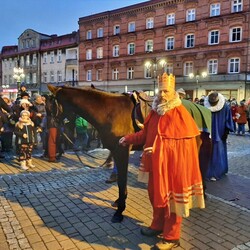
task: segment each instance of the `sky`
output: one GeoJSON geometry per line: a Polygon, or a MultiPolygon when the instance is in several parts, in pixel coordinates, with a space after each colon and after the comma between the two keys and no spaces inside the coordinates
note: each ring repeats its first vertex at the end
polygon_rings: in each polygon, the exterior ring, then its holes
{"type": "Polygon", "coordinates": [[[0,52],[3,46],[18,45],[18,37],[27,29],[32,29],[40,33],[50,35],[54,34],[61,35],[68,34],[74,31],[77,31],[79,27],[78,22],[79,18],[90,15],[123,7],[147,1],[148,0],[70,0],[0,0],[0,8],[1,12],[0,17],[0,52]]]}

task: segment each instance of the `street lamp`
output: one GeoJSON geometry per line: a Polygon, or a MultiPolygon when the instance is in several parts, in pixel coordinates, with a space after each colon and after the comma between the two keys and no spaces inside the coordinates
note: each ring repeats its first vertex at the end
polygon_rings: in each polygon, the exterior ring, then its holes
{"type": "Polygon", "coordinates": [[[191,79],[195,78],[196,80],[196,98],[198,98],[198,85],[200,77],[205,78],[207,77],[207,72],[205,71],[202,72],[200,76],[200,74],[198,70],[194,76],[194,73],[190,73],[189,76],[190,80],[191,79]]]}
{"type": "Polygon", "coordinates": [[[144,64],[147,71],[146,76],[150,78],[153,70],[153,84],[154,96],[157,92],[156,85],[157,74],[157,71],[159,67],[164,71],[160,73],[164,73],[166,70],[165,71],[166,65],[166,60],[164,59],[159,59],[158,61],[156,57],[145,62],[145,64],[144,64]]]}
{"type": "Polygon", "coordinates": [[[13,78],[16,80],[17,84],[17,88],[19,91],[21,80],[25,77],[23,68],[19,67],[14,67],[14,73],[13,78]]]}

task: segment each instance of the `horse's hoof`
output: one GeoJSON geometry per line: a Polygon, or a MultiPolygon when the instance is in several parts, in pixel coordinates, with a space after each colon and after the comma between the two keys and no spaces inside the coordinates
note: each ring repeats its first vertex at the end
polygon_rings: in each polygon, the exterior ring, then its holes
{"type": "Polygon", "coordinates": [[[122,222],[123,218],[123,215],[114,215],[111,220],[112,223],[118,223],[122,222]]]}

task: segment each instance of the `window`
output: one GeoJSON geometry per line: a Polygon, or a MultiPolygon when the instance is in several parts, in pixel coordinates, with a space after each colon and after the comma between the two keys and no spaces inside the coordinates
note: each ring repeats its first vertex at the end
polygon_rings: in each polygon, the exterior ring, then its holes
{"type": "Polygon", "coordinates": [[[127,70],[127,79],[131,80],[134,79],[134,67],[128,67],[127,70]]]}
{"type": "Polygon", "coordinates": [[[62,71],[57,71],[57,80],[58,82],[62,82],[62,71]]]}
{"type": "Polygon", "coordinates": [[[165,67],[166,73],[170,74],[171,72],[173,75],[173,63],[166,63],[165,67]]]}
{"type": "Polygon", "coordinates": [[[114,27],[113,34],[115,35],[120,34],[120,25],[115,25],[114,27]]]}
{"type": "Polygon", "coordinates": [[[146,63],[144,69],[144,74],[145,78],[152,78],[152,64],[150,63],[146,63]]]}
{"type": "Polygon", "coordinates": [[[46,51],[43,55],[43,63],[46,64],[47,64],[47,53],[46,51]]]}
{"type": "Polygon", "coordinates": [[[221,15],[220,14],[220,3],[213,3],[215,4],[211,4],[210,7],[210,17],[217,16],[221,15]]]}
{"type": "Polygon", "coordinates": [[[97,59],[99,59],[103,58],[103,47],[98,47],[97,50],[97,59]]]}
{"type": "Polygon", "coordinates": [[[175,13],[171,13],[167,15],[166,18],[166,25],[174,25],[175,23],[175,13]]]}
{"type": "Polygon", "coordinates": [[[235,28],[231,28],[230,31],[230,42],[238,42],[242,40],[242,28],[240,27],[233,27],[235,28]]]}
{"type": "Polygon", "coordinates": [[[26,58],[26,66],[29,66],[30,64],[30,55],[27,55],[26,58]]]}
{"type": "Polygon", "coordinates": [[[188,22],[196,20],[195,19],[195,9],[188,9],[186,12],[186,21],[188,22]]]}
{"type": "Polygon", "coordinates": [[[184,73],[183,71],[184,76],[189,76],[190,73],[193,73],[193,62],[188,61],[190,62],[185,62],[184,65],[184,73]]]}
{"type": "Polygon", "coordinates": [[[153,40],[147,40],[145,43],[145,51],[148,52],[153,52],[153,40]]]}
{"type": "Polygon", "coordinates": [[[128,25],[128,32],[135,32],[135,22],[129,22],[128,25]]]}
{"type": "Polygon", "coordinates": [[[57,57],[59,63],[63,62],[62,61],[62,50],[58,50],[57,57]]]}
{"type": "Polygon", "coordinates": [[[112,68],[112,80],[119,80],[119,72],[118,68],[114,68],[113,70],[112,68]]]}
{"type": "Polygon", "coordinates": [[[154,28],[154,18],[150,17],[152,18],[147,18],[146,21],[146,29],[150,29],[154,28]]]}
{"type": "Polygon", "coordinates": [[[36,73],[33,73],[32,76],[32,80],[35,85],[37,82],[37,77],[36,73]]]}
{"type": "Polygon", "coordinates": [[[92,30],[88,30],[86,34],[86,38],[87,40],[92,39],[92,30]]]}
{"type": "Polygon", "coordinates": [[[33,54],[32,63],[32,65],[37,65],[37,55],[35,54],[33,54]]]}
{"type": "Polygon", "coordinates": [[[43,82],[46,83],[48,82],[47,76],[47,72],[44,72],[43,75],[43,82]]]}
{"type": "Polygon", "coordinates": [[[165,50],[173,50],[174,48],[174,37],[167,37],[165,40],[165,50]]]}
{"type": "Polygon", "coordinates": [[[185,38],[185,48],[193,48],[194,46],[194,34],[187,34],[185,38]]]}
{"type": "Polygon", "coordinates": [[[21,56],[20,63],[20,67],[24,67],[24,56],[21,56]]]}
{"type": "Polygon", "coordinates": [[[113,48],[113,57],[118,57],[119,55],[119,45],[114,45],[113,48]]]}
{"type": "Polygon", "coordinates": [[[130,55],[134,55],[135,53],[135,43],[129,43],[128,46],[128,54],[130,55]]]}
{"type": "Polygon", "coordinates": [[[238,58],[230,58],[229,61],[229,66],[228,73],[239,73],[240,71],[240,59],[238,58]]]}
{"type": "Polygon", "coordinates": [[[30,74],[28,74],[24,77],[26,78],[26,83],[29,84],[30,84],[30,74]]]}
{"type": "Polygon", "coordinates": [[[86,60],[91,60],[92,58],[92,49],[87,49],[86,52],[86,60]]]}
{"type": "Polygon", "coordinates": [[[92,81],[92,70],[87,70],[86,79],[88,81],[92,81]]]}
{"type": "Polygon", "coordinates": [[[208,74],[217,74],[218,72],[218,60],[216,59],[210,59],[208,62],[208,74]]]}
{"type": "Polygon", "coordinates": [[[99,38],[103,37],[103,28],[98,28],[97,31],[97,38],[99,38]]]}
{"type": "Polygon", "coordinates": [[[54,73],[54,71],[50,71],[50,82],[55,82],[54,73]]]}
{"type": "Polygon", "coordinates": [[[217,30],[213,30],[209,32],[209,39],[208,44],[211,45],[215,44],[219,44],[219,31],[217,30]]]}
{"type": "Polygon", "coordinates": [[[102,81],[102,74],[103,70],[101,69],[97,69],[96,74],[96,80],[98,81],[102,81]]]}
{"type": "Polygon", "coordinates": [[[54,51],[50,52],[50,63],[53,64],[54,62],[54,52],[52,52],[54,51]]]}
{"type": "Polygon", "coordinates": [[[239,12],[243,10],[243,2],[242,4],[243,0],[232,0],[232,13],[237,12],[239,12]]]}

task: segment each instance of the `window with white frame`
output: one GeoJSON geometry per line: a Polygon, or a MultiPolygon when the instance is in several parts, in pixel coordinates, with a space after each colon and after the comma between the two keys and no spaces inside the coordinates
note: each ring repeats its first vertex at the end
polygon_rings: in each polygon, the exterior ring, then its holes
{"type": "Polygon", "coordinates": [[[25,79],[27,84],[30,84],[30,74],[26,74],[28,75],[25,75],[25,79]]]}
{"type": "Polygon", "coordinates": [[[87,70],[86,75],[86,81],[92,81],[92,70],[87,70]]]}
{"type": "Polygon", "coordinates": [[[145,43],[145,51],[148,52],[153,52],[153,40],[147,40],[145,43]]]}
{"type": "Polygon", "coordinates": [[[229,60],[228,67],[229,65],[228,69],[228,73],[239,73],[240,71],[240,58],[230,58],[229,60]]]}
{"type": "Polygon", "coordinates": [[[86,52],[86,60],[91,60],[92,58],[92,49],[87,49],[86,52]]]}
{"type": "Polygon", "coordinates": [[[231,7],[232,5],[232,13],[239,12],[243,10],[243,0],[232,0],[231,5],[232,3],[231,7]]]}
{"type": "Polygon", "coordinates": [[[96,74],[96,80],[98,81],[102,81],[103,80],[102,77],[103,70],[101,69],[97,69],[96,74]]]}
{"type": "Polygon", "coordinates": [[[128,67],[127,70],[127,79],[131,80],[134,79],[134,67],[128,67]]]}
{"type": "Polygon", "coordinates": [[[103,33],[103,28],[98,28],[97,31],[97,38],[99,38],[103,37],[104,31],[103,33]]]}
{"type": "Polygon", "coordinates": [[[103,47],[98,47],[97,50],[97,59],[99,59],[103,58],[103,47]]]}
{"type": "Polygon", "coordinates": [[[145,78],[152,78],[152,64],[150,63],[146,63],[144,67],[144,74],[145,78]]]}
{"type": "Polygon", "coordinates": [[[113,57],[118,57],[119,55],[119,45],[114,45],[113,48],[113,57]]]}
{"type": "Polygon", "coordinates": [[[128,55],[134,55],[135,53],[135,43],[129,43],[128,46],[128,55]]]}
{"type": "Polygon", "coordinates": [[[37,74],[36,73],[32,73],[32,80],[35,85],[37,82],[37,74]]]}
{"type": "MultiPolygon", "coordinates": [[[[21,56],[20,63],[20,67],[24,67],[24,56],[21,56]]],[[[47,55],[47,54],[46,53],[46,55],[47,55]]]]}
{"type": "Polygon", "coordinates": [[[193,73],[193,62],[192,61],[188,61],[184,63],[184,68],[183,66],[184,73],[183,71],[184,76],[189,76],[190,73],[193,73]]]}
{"type": "Polygon", "coordinates": [[[47,64],[47,53],[46,51],[43,55],[43,63],[46,64],[47,64]]]}
{"type": "Polygon", "coordinates": [[[9,75],[9,84],[10,86],[13,82],[13,76],[11,75],[9,75]]]}
{"type": "Polygon", "coordinates": [[[44,72],[43,75],[43,82],[46,83],[48,82],[47,73],[48,72],[44,72]]]}
{"type": "Polygon", "coordinates": [[[174,48],[174,37],[170,36],[171,37],[166,37],[165,42],[165,50],[173,50],[174,48]]]}
{"type": "Polygon", "coordinates": [[[221,15],[220,14],[220,3],[214,3],[210,5],[210,17],[217,16],[221,15]]]}
{"type": "Polygon", "coordinates": [[[167,13],[166,20],[166,25],[174,25],[175,23],[175,13],[169,13],[168,15],[167,13]]]}
{"type": "Polygon", "coordinates": [[[173,63],[166,63],[165,68],[166,73],[171,74],[173,74],[173,63]]]}
{"type": "Polygon", "coordinates": [[[119,80],[119,72],[118,68],[114,68],[113,70],[112,68],[112,80],[119,80]]]}
{"type": "Polygon", "coordinates": [[[230,42],[238,42],[242,40],[242,28],[240,27],[233,27],[235,28],[231,28],[230,31],[230,42]]]}
{"type": "Polygon", "coordinates": [[[150,29],[154,28],[154,18],[152,17],[148,18],[146,20],[146,29],[150,29]]]}
{"type": "Polygon", "coordinates": [[[87,41],[88,40],[92,39],[92,30],[87,30],[86,37],[87,41]]]}
{"type": "Polygon", "coordinates": [[[120,34],[120,25],[114,25],[113,32],[114,35],[120,34]]]}
{"type": "Polygon", "coordinates": [[[219,30],[213,30],[209,32],[209,39],[208,44],[210,45],[219,44],[219,30]]]}
{"type": "Polygon", "coordinates": [[[53,64],[54,62],[54,51],[51,51],[50,54],[50,63],[53,64]]]}
{"type": "Polygon", "coordinates": [[[62,71],[58,70],[57,73],[57,80],[58,82],[62,82],[62,71]]]}
{"type": "Polygon", "coordinates": [[[194,46],[194,34],[187,34],[185,37],[185,48],[193,48],[194,46]]]}
{"type": "Polygon", "coordinates": [[[196,17],[195,16],[195,9],[188,9],[186,12],[186,20],[187,22],[194,21],[196,17]]]}
{"type": "Polygon", "coordinates": [[[129,22],[128,25],[128,32],[135,32],[135,22],[129,22]]]}
{"type": "Polygon", "coordinates": [[[26,58],[26,66],[29,66],[30,64],[30,55],[27,55],[26,58]]]}
{"type": "Polygon", "coordinates": [[[54,71],[50,71],[50,82],[55,82],[54,71]]]}
{"type": "Polygon", "coordinates": [[[32,61],[32,65],[37,65],[37,55],[35,54],[33,54],[32,61]]]}
{"type": "Polygon", "coordinates": [[[57,59],[59,60],[57,60],[60,64],[62,61],[62,50],[58,50],[57,55],[57,59]]]}
{"type": "Polygon", "coordinates": [[[217,74],[218,72],[218,59],[212,59],[208,60],[208,74],[217,74]]]}

